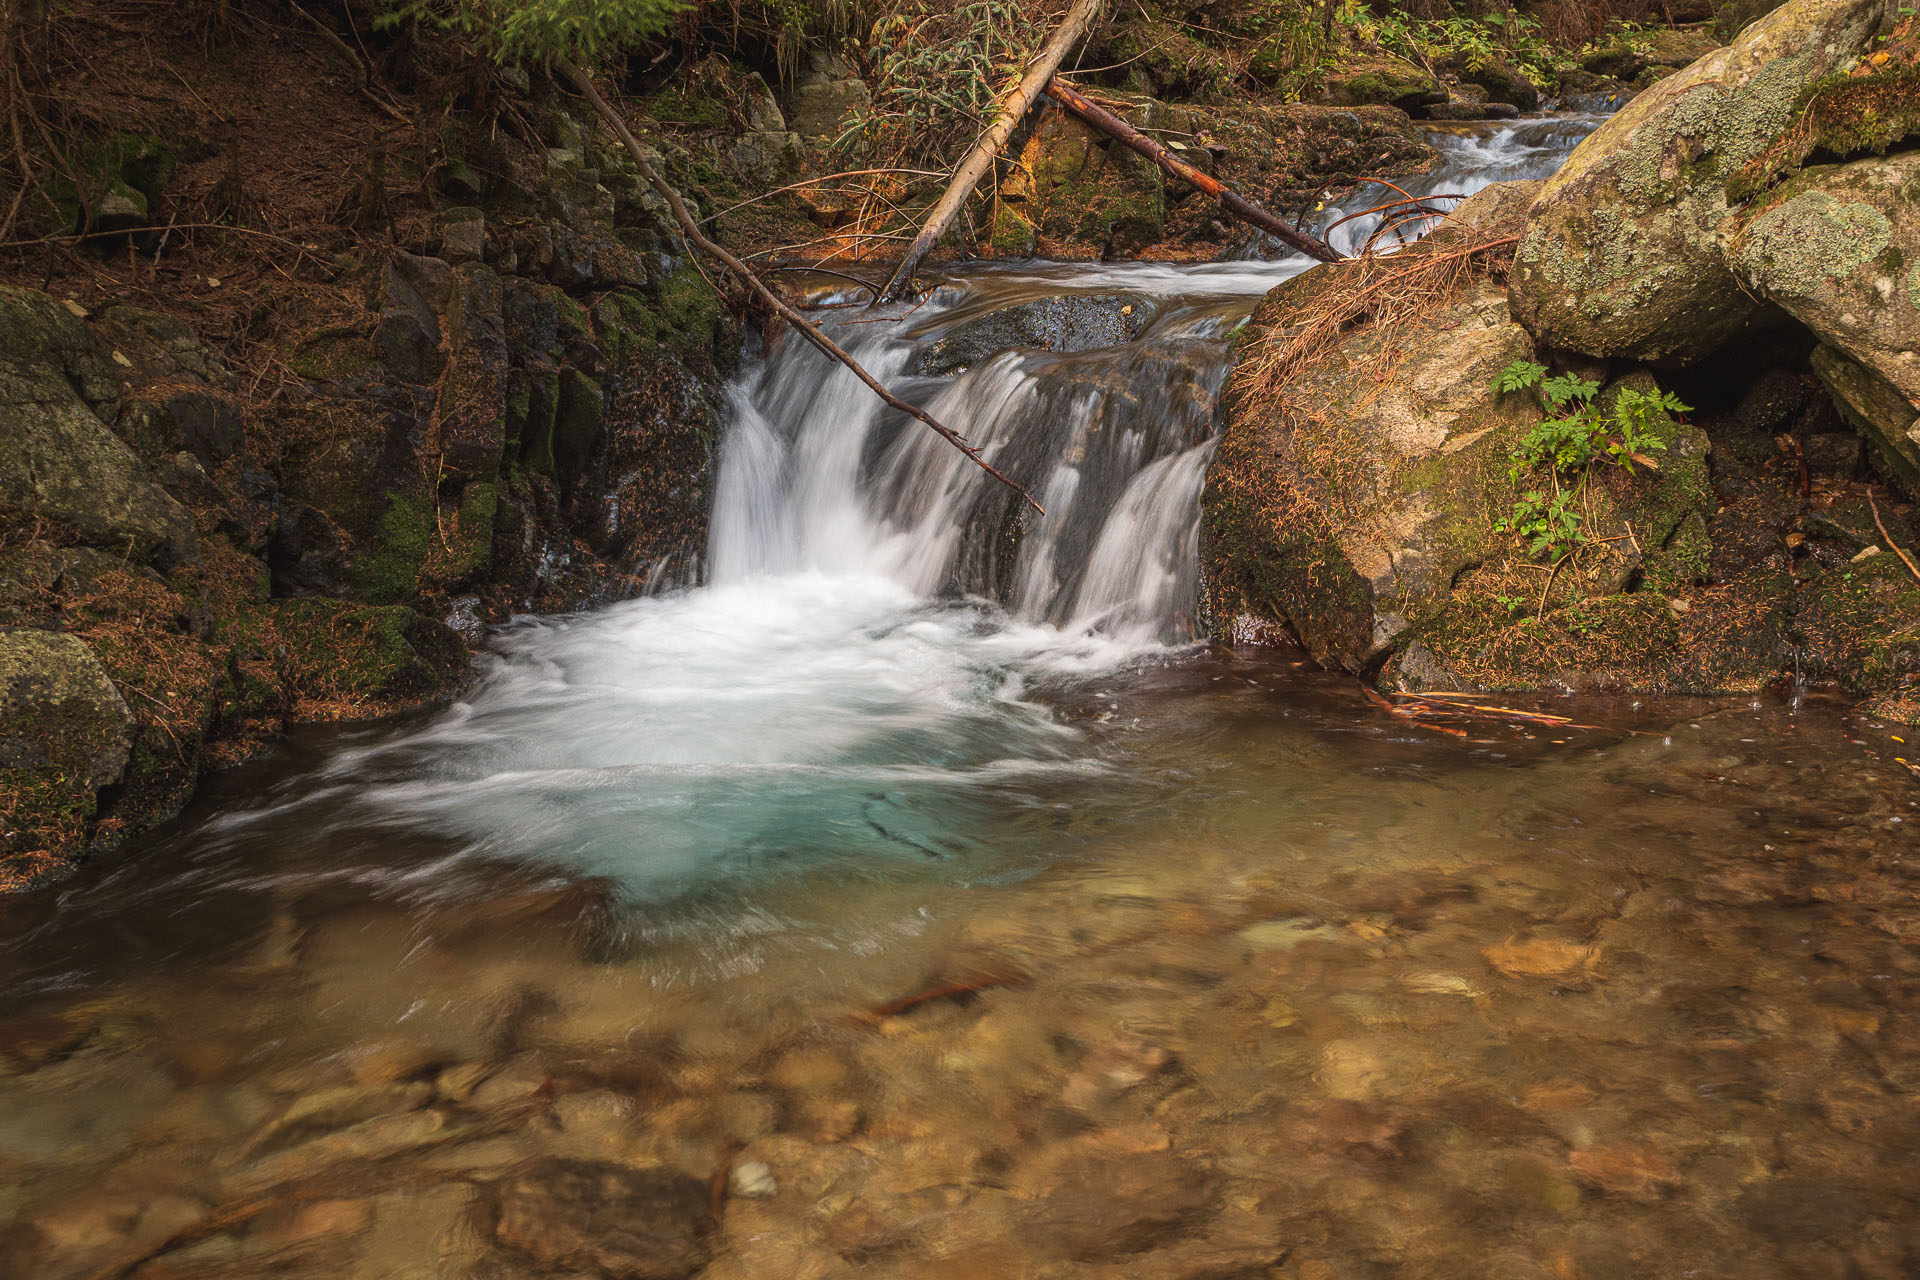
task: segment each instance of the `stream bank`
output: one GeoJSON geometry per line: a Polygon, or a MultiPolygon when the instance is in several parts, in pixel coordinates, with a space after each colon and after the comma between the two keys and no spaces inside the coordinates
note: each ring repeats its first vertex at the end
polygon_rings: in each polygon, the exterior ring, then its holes
{"type": "Polygon", "coordinates": [[[1920,302],[1908,279],[1920,217],[1909,88],[1919,44],[1912,18],[1872,4],[1803,0],[1777,8],[1723,48],[1652,86],[1594,132],[1548,180],[1482,192],[1433,239],[1382,264],[1320,266],[1279,286],[1256,314],[1229,397],[1204,525],[1215,626],[1238,635],[1287,634],[1320,662],[1402,689],[1557,689],[1742,694],[1822,682],[1868,698],[1875,713],[1910,722],[1920,715],[1920,571],[1914,568],[1920,302]],[[1538,371],[1504,390],[1495,381],[1518,364],[1538,371]],[[1574,444],[1564,423],[1593,406],[1574,444]]]}

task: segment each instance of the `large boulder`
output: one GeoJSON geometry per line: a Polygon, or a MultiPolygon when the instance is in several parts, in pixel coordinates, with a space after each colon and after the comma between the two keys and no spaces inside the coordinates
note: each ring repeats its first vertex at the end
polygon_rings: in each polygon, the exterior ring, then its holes
{"type": "Polygon", "coordinates": [[[1920,327],[1920,165],[1920,154],[1906,153],[1805,170],[1764,197],[1722,236],[1733,268],[1750,289],[1786,310],[1860,370],[1854,374],[1829,355],[1819,366],[1839,401],[1912,486],[1920,477],[1920,327]]]}
{"type": "MultiPolygon", "coordinates": [[[[1214,623],[1247,633],[1270,621],[1285,624],[1321,664],[1361,672],[1390,650],[1399,634],[1443,606],[1455,575],[1494,553],[1496,521],[1513,500],[1505,459],[1514,442],[1539,416],[1518,398],[1496,399],[1490,385],[1502,367],[1533,354],[1529,335],[1511,320],[1499,287],[1486,284],[1392,336],[1363,326],[1274,389],[1242,370],[1224,404],[1227,425],[1203,499],[1203,551],[1214,623]],[[1373,370],[1400,352],[1391,378],[1376,383],[1373,370]]],[[[1270,292],[1251,324],[1268,344],[1285,344],[1293,334],[1289,321],[1342,287],[1351,268],[1337,265],[1308,272],[1270,292]]]]}
{"type": "Polygon", "coordinates": [[[1795,123],[1802,94],[1864,52],[1888,7],[1881,0],[1794,0],[1750,27],[1737,40],[1648,89],[1585,140],[1551,179],[1535,204],[1519,247],[1510,289],[1514,315],[1548,345],[1599,356],[1625,356],[1653,362],[1684,363],[1709,354],[1768,311],[1768,304],[1744,291],[1727,263],[1716,232],[1734,205],[1727,188],[1744,167],[1759,159],[1795,123]]]}

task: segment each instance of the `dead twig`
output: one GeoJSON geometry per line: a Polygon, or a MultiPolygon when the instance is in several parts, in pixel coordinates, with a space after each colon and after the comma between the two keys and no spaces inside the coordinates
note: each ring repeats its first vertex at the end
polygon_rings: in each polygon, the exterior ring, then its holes
{"type": "Polygon", "coordinates": [[[1889,547],[1902,561],[1916,580],[1920,582],[1920,566],[1916,566],[1914,559],[1907,551],[1896,544],[1882,519],[1873,495],[1869,492],[1868,501],[1876,526],[1889,547]]]}

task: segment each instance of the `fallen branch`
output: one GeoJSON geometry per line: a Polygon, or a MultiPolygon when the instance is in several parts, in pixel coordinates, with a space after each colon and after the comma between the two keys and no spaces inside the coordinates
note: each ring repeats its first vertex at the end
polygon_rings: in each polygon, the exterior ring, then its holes
{"type": "Polygon", "coordinates": [[[796,328],[808,342],[849,369],[857,378],[887,404],[926,425],[993,478],[1017,492],[1038,513],[1045,511],[1026,489],[989,464],[974,446],[923,410],[894,396],[804,313],[777,294],[740,259],[704,234],[677,192],[657,172],[624,121],[582,69],[564,62],[560,68],[617,136],[647,183],[666,201],[688,244],[719,262],[776,313],[796,328]]]}
{"type": "Polygon", "coordinates": [[[912,282],[920,263],[946,231],[1013,132],[1045,88],[1072,47],[1084,36],[1100,10],[1101,0],[1077,0],[1067,16],[1055,30],[1000,111],[956,169],[947,190],[929,216],[890,279],[877,296],[874,304],[901,300],[913,291],[912,282]]]}
{"type": "Polygon", "coordinates": [[[1282,241],[1299,252],[1323,262],[1341,261],[1343,256],[1322,241],[1302,233],[1202,171],[1172,155],[1167,149],[1093,102],[1055,76],[1047,85],[1046,95],[1075,116],[1153,162],[1168,175],[1188,183],[1217,200],[1224,209],[1282,241]]]}
{"type": "Polygon", "coordinates": [[[290,8],[308,23],[355,69],[360,81],[358,87],[363,95],[390,117],[402,123],[408,123],[408,117],[375,93],[371,67],[339,35],[298,3],[291,3],[290,8]]]}
{"type": "Polygon", "coordinates": [[[1890,533],[1882,520],[1873,495],[1869,492],[1868,497],[1870,507],[1876,526],[1890,549],[1895,552],[1914,576],[1916,581],[1920,581],[1920,568],[1909,553],[1894,542],[1890,533]]]}

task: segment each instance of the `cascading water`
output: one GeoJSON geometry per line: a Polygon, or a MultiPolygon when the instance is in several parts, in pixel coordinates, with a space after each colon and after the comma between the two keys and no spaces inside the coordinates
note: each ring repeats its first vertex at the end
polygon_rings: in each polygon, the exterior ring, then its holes
{"type": "MultiPolygon", "coordinates": [[[[478,854],[607,874],[642,896],[669,898],[782,866],[836,865],[874,876],[901,859],[980,852],[969,834],[992,818],[996,857],[1024,839],[1037,848],[1079,778],[1117,785],[1085,737],[1036,696],[1194,641],[1199,498],[1212,448],[1214,402],[1230,361],[1228,337],[1267,289],[1309,264],[1290,258],[1195,266],[1030,264],[965,272],[904,318],[825,310],[828,326],[877,377],[967,437],[1000,469],[1028,484],[1047,512],[1041,517],[918,423],[885,408],[845,370],[796,340],[747,366],[731,389],[732,423],[722,451],[707,584],[573,617],[524,620],[500,631],[471,696],[421,729],[373,735],[264,806],[216,822],[237,849],[262,820],[288,840],[325,842],[333,866],[364,850],[357,875],[384,875],[391,832],[402,829],[444,853],[423,882],[478,854]]],[[[1551,119],[1439,136],[1446,161],[1409,191],[1469,193],[1492,181],[1547,173],[1593,122],[1551,119]]],[[[1357,247],[1376,223],[1362,218],[1337,230],[1341,247],[1357,247]]],[[[1370,188],[1344,204],[1363,209],[1383,198],[1370,188]]]]}

